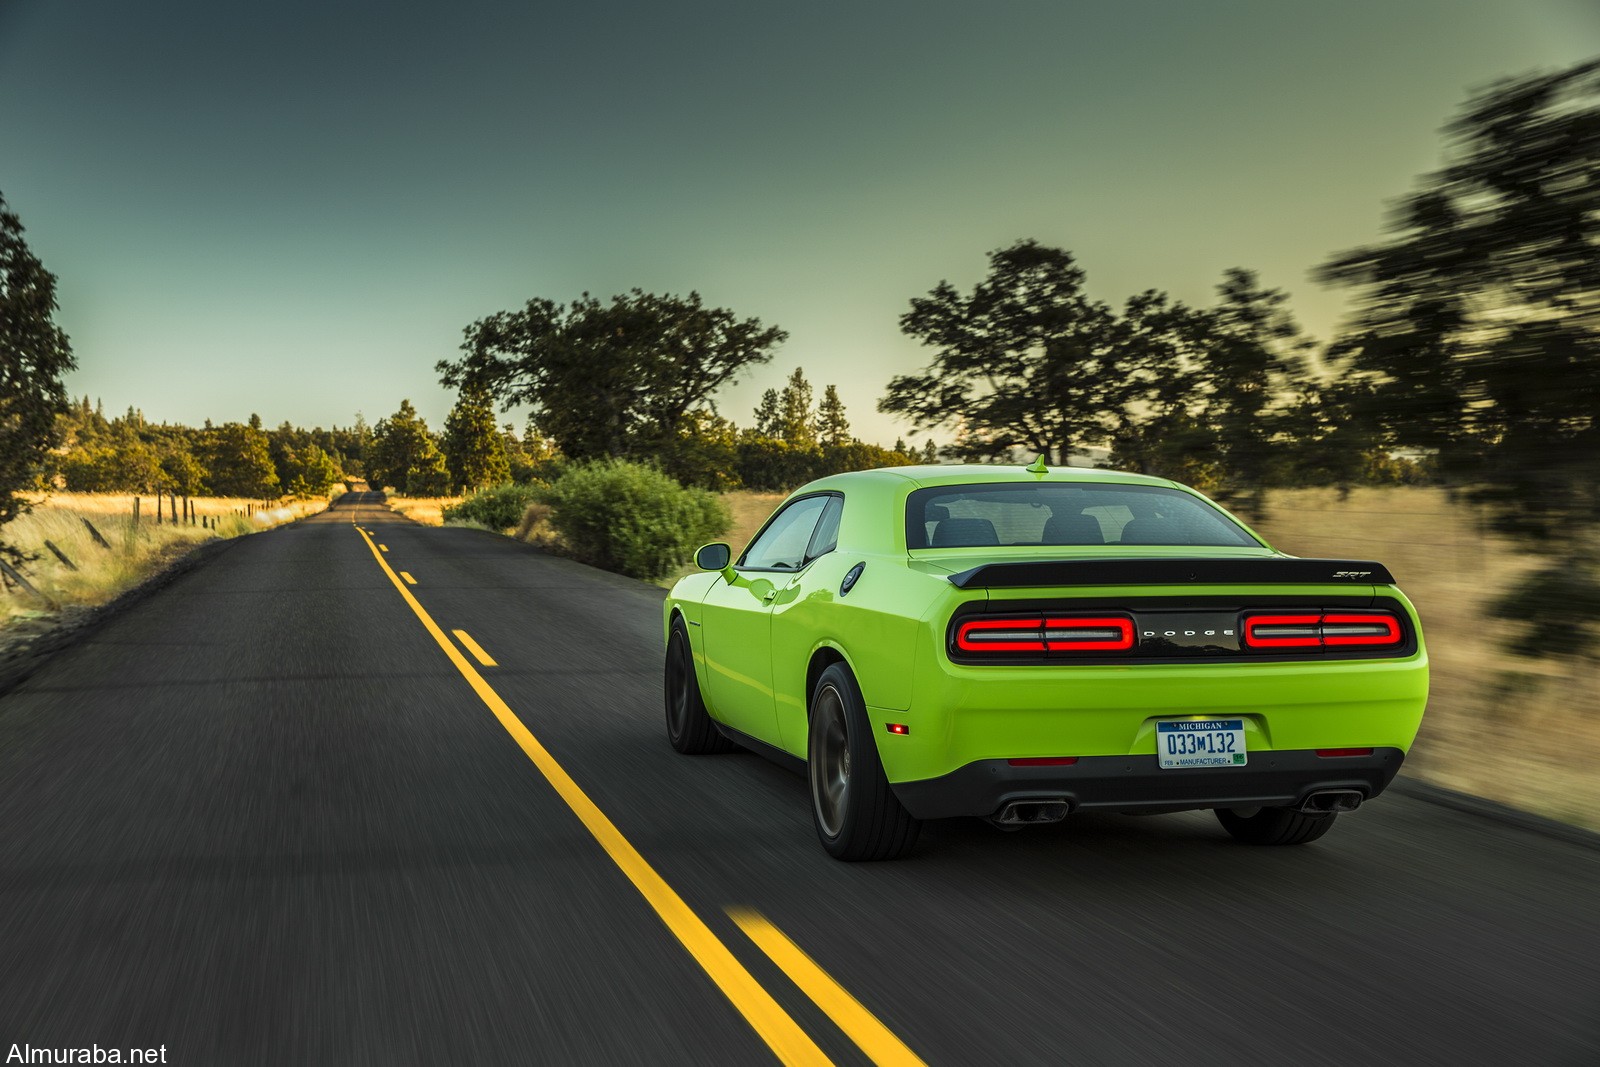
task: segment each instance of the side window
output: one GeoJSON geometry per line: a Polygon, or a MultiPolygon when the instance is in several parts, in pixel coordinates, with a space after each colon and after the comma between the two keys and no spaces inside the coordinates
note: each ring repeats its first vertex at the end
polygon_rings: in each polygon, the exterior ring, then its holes
{"type": "Polygon", "coordinates": [[[806,552],[824,512],[833,496],[812,496],[795,501],[779,513],[748,548],[739,562],[738,567],[790,570],[798,570],[806,560],[806,552]]]}
{"type": "Polygon", "coordinates": [[[838,537],[844,501],[842,496],[832,496],[829,501],[814,535],[806,559],[810,560],[832,551],[837,547],[838,537]]]}

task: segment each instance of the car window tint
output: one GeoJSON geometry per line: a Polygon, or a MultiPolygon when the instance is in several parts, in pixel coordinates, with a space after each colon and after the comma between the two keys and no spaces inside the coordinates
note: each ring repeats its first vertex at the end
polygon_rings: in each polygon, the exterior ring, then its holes
{"type": "Polygon", "coordinates": [[[1163,487],[1093,483],[983,483],[967,485],[923,488],[910,494],[907,505],[906,527],[908,548],[948,547],[1086,545],[1256,546],[1258,542],[1215,506],[1191,494],[1163,487]]]}
{"type": "Polygon", "coordinates": [[[750,546],[738,566],[757,568],[798,569],[805,563],[807,549],[824,511],[832,498],[828,496],[812,496],[795,501],[778,514],[750,546]]]}
{"type": "Polygon", "coordinates": [[[1110,544],[1120,540],[1121,531],[1133,517],[1133,513],[1124,505],[1101,505],[1083,508],[1082,514],[1092,517],[1100,526],[1103,539],[1110,544]]]}
{"type": "Polygon", "coordinates": [[[837,547],[839,529],[842,517],[843,498],[839,496],[831,497],[813,537],[807,558],[812,559],[832,551],[837,547]]]}

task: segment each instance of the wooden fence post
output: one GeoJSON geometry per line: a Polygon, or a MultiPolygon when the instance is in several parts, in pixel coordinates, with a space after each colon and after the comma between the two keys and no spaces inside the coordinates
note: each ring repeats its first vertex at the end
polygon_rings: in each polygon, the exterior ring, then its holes
{"type": "Polygon", "coordinates": [[[104,537],[100,533],[92,523],[85,517],[81,517],[81,520],[91,535],[94,541],[103,548],[108,549],[111,547],[104,537]]]}
{"type": "Polygon", "coordinates": [[[52,607],[56,607],[55,602],[36,588],[2,557],[0,557],[0,572],[25,590],[52,607]]]}
{"type": "Polygon", "coordinates": [[[71,570],[77,571],[78,567],[66,556],[62,550],[51,541],[47,539],[43,541],[44,546],[54,554],[58,560],[71,570]]]}
{"type": "Polygon", "coordinates": [[[133,508],[132,517],[134,525],[137,526],[140,520],[141,498],[136,495],[133,500],[133,508]]]}

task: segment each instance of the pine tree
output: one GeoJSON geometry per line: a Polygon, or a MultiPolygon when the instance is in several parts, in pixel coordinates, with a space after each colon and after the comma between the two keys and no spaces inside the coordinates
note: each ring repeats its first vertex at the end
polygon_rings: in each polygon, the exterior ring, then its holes
{"type": "Polygon", "coordinates": [[[813,388],[804,376],[803,368],[797,367],[789,378],[780,398],[780,434],[783,440],[795,447],[809,447],[816,445],[816,436],[813,424],[813,388]]]}
{"type": "Polygon", "coordinates": [[[754,411],[754,433],[765,437],[776,438],[782,434],[782,422],[778,390],[768,388],[763,394],[760,403],[754,411]]]}
{"type": "Polygon", "coordinates": [[[381,421],[374,429],[374,437],[368,460],[368,482],[373,489],[392,487],[405,494],[415,496],[441,495],[448,490],[449,472],[433,435],[407,398],[394,415],[381,421]]]}
{"type": "Polygon", "coordinates": [[[278,496],[280,484],[270,450],[269,437],[260,428],[238,423],[228,423],[211,431],[204,444],[206,475],[205,481],[212,492],[218,495],[265,499],[278,496]]]}
{"type": "Polygon", "coordinates": [[[492,404],[487,392],[480,387],[464,386],[455,405],[445,419],[444,453],[453,489],[476,489],[504,483],[510,479],[510,467],[507,455],[506,442],[496,424],[492,404]]]}
{"type": "Polygon", "coordinates": [[[939,456],[938,449],[933,439],[929,438],[926,442],[922,457],[923,463],[931,465],[938,463],[939,456]]]}
{"type": "Polygon", "coordinates": [[[816,435],[822,444],[830,446],[840,446],[850,442],[849,423],[845,414],[845,408],[838,395],[836,385],[830,384],[825,387],[823,398],[818,407],[814,426],[816,435]]]}

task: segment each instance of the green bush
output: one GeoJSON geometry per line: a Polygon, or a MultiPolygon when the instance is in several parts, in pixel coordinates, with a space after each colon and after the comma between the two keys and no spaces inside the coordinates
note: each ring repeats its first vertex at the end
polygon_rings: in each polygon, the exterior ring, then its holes
{"type": "Polygon", "coordinates": [[[688,561],[696,547],[719,537],[731,526],[731,515],[721,499],[704,490],[684,487],[655,467],[618,460],[610,460],[568,467],[547,493],[554,510],[549,521],[563,539],[571,556],[602,568],[646,580],[660,579],[688,561]]]}
{"type": "Polygon", "coordinates": [[[466,521],[478,523],[492,530],[504,530],[519,525],[530,503],[544,501],[548,488],[538,484],[505,483],[481,490],[458,504],[443,509],[442,516],[445,522],[466,521]]]}

